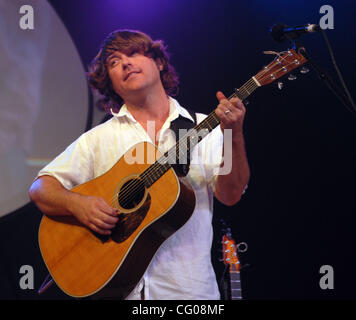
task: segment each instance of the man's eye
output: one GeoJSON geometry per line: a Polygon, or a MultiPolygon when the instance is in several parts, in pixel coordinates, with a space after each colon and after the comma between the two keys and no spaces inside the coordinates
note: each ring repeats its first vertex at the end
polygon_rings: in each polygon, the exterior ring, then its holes
{"type": "Polygon", "coordinates": [[[111,67],[117,64],[118,63],[118,59],[113,59],[110,61],[110,65],[111,67]]]}

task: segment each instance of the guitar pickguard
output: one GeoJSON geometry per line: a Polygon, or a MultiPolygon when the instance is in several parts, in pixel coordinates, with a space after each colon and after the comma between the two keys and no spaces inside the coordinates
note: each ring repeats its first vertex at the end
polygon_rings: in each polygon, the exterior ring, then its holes
{"type": "Polygon", "coordinates": [[[116,225],[112,230],[111,239],[116,242],[120,243],[124,241],[139,227],[143,220],[146,216],[149,210],[151,202],[151,198],[149,193],[147,193],[147,196],[143,204],[135,211],[127,213],[122,213],[119,215],[119,219],[116,225]]]}

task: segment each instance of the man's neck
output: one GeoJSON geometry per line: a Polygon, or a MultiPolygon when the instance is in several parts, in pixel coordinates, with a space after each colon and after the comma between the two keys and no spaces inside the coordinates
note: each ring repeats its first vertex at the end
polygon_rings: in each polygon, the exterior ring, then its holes
{"type": "Polygon", "coordinates": [[[137,96],[133,99],[125,101],[125,103],[128,109],[137,121],[141,122],[145,122],[148,120],[162,122],[168,117],[170,108],[169,100],[167,95],[164,90],[160,90],[159,92],[151,93],[144,96],[137,96]]]}

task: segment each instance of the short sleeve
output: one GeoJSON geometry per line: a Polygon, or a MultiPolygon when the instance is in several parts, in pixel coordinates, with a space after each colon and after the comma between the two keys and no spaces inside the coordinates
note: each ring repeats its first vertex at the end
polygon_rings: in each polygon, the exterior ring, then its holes
{"type": "Polygon", "coordinates": [[[66,189],[70,189],[77,185],[81,184],[93,178],[93,165],[92,156],[86,140],[87,136],[83,134],[52,161],[41,170],[39,172],[36,178],[45,175],[51,176],[57,179],[66,189]]]}

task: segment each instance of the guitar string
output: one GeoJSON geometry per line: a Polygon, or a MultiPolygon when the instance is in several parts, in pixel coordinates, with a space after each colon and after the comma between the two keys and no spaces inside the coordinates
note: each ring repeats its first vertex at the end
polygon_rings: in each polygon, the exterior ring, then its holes
{"type": "Polygon", "coordinates": [[[255,85],[256,87],[256,83],[255,82],[252,78],[244,84],[241,88],[237,89],[237,91],[243,93],[241,92],[247,91],[245,92],[250,93],[251,90],[252,92],[255,85]]]}
{"type": "Polygon", "coordinates": [[[246,82],[247,83],[240,88],[244,89],[250,89],[256,85],[255,81],[251,78],[250,80],[246,82]]]}
{"type": "MultiPolygon", "coordinates": [[[[242,99],[244,99],[248,97],[258,86],[255,81],[254,81],[252,77],[251,79],[244,84],[241,88],[236,90],[242,97],[242,99]]],[[[236,93],[235,92],[232,96],[236,95],[236,93]]],[[[230,100],[230,97],[229,98],[230,100]]]]}
{"type": "MultiPolygon", "coordinates": [[[[245,96],[243,90],[247,90],[247,96],[249,96],[258,86],[252,78],[244,84],[240,89],[236,90],[244,96],[245,96]]],[[[133,191],[136,191],[137,186],[141,186],[141,181],[137,181],[137,183],[134,179],[135,183],[125,187],[125,191],[122,195],[122,201],[128,200],[127,198],[130,194],[134,197],[133,191]]],[[[143,172],[139,175],[146,178],[154,172],[160,171],[159,174],[164,174],[165,172],[161,173],[162,164],[159,163],[158,168],[154,167],[158,165],[157,161],[143,172]]],[[[175,156],[180,155],[176,153],[180,151],[179,146],[176,148],[177,144],[178,144],[187,148],[185,144],[187,140],[188,135],[186,134],[174,147],[176,150],[175,156]],[[184,139],[184,142],[180,141],[184,139]]],[[[207,117],[206,121],[208,125],[216,123],[216,119],[212,120],[215,122],[210,123],[212,116],[214,112],[207,117]]],[[[238,95],[234,93],[227,99],[229,100],[238,95]]],[[[261,81],[269,76],[263,76],[259,77],[259,81],[261,81]]],[[[113,201],[116,197],[120,194],[114,194],[113,201]]],[[[294,61],[287,64],[288,66],[296,62],[294,61]]],[[[281,71],[285,65],[278,70],[276,72],[281,71]]],[[[153,183],[158,179],[152,179],[153,183]]],[[[265,73],[269,71],[267,68],[264,72],[265,73]]],[[[168,158],[172,155],[168,153],[169,154],[168,158]]],[[[257,74],[256,80],[258,76],[257,74]]],[[[245,99],[245,97],[242,98],[245,99]]],[[[284,59],[286,58],[281,58],[284,59]]]]}

